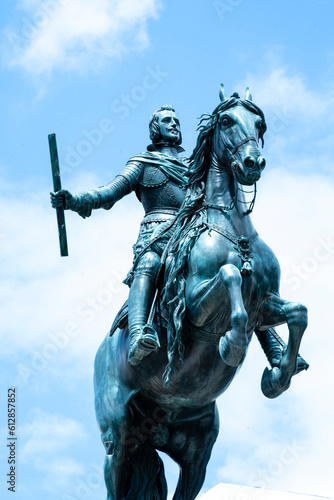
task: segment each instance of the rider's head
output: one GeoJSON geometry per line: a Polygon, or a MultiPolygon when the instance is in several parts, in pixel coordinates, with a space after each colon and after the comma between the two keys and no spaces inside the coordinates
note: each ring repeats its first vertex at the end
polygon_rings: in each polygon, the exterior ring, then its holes
{"type": "Polygon", "coordinates": [[[154,112],[150,119],[149,126],[150,139],[151,139],[153,144],[162,143],[170,143],[176,145],[180,145],[182,141],[182,137],[180,129],[180,123],[175,113],[175,109],[170,105],[164,105],[159,109],[154,112]]]}

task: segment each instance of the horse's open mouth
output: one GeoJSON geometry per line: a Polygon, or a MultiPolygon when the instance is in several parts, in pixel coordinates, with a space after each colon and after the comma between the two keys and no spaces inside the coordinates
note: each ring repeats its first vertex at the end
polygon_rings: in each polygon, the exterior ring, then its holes
{"type": "Polygon", "coordinates": [[[239,172],[236,174],[238,182],[243,185],[252,185],[259,180],[261,176],[261,172],[257,170],[253,172],[249,173],[246,174],[239,169],[239,172]]]}
{"type": "Polygon", "coordinates": [[[256,182],[260,179],[261,175],[261,173],[260,171],[256,171],[252,173],[247,175],[245,180],[251,184],[252,184],[256,182]]]}
{"type": "Polygon", "coordinates": [[[239,183],[243,185],[252,185],[260,179],[261,175],[261,171],[257,170],[250,172],[245,173],[238,162],[234,162],[233,167],[233,171],[235,172],[236,178],[239,183]]]}

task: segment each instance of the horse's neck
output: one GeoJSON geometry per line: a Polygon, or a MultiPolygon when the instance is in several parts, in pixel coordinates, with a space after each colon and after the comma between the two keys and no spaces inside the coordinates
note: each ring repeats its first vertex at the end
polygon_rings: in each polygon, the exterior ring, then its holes
{"type": "Polygon", "coordinates": [[[250,216],[245,214],[247,207],[245,203],[245,194],[241,191],[237,191],[237,183],[234,177],[231,173],[217,165],[211,164],[207,174],[206,189],[206,201],[208,205],[208,222],[214,223],[219,225],[238,235],[250,236],[255,232],[250,216]],[[220,210],[216,208],[210,208],[210,204],[216,207],[229,207],[234,205],[234,207],[226,215],[220,210]]]}

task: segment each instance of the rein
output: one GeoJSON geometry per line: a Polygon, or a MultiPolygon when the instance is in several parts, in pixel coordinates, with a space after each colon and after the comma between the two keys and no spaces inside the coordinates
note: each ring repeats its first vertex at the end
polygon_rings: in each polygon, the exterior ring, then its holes
{"type": "MultiPolygon", "coordinates": [[[[253,198],[250,202],[238,200],[239,203],[247,205],[247,203],[250,203],[249,207],[245,213],[244,211],[244,215],[249,215],[253,210],[254,209],[257,192],[257,187],[256,182],[254,185],[253,198]]],[[[240,191],[244,193],[250,193],[252,192],[245,191],[242,189],[237,185],[237,192],[240,191]]]]}

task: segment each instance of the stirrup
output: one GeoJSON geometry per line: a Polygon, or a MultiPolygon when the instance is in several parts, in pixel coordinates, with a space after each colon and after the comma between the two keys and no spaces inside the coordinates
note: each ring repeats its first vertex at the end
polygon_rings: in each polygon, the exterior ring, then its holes
{"type": "Polygon", "coordinates": [[[156,351],[160,348],[160,344],[158,336],[154,328],[150,325],[146,324],[142,329],[140,333],[133,344],[130,348],[128,356],[128,360],[130,364],[135,365],[139,364],[143,358],[156,351]],[[147,332],[150,331],[150,333],[147,332]]]}

